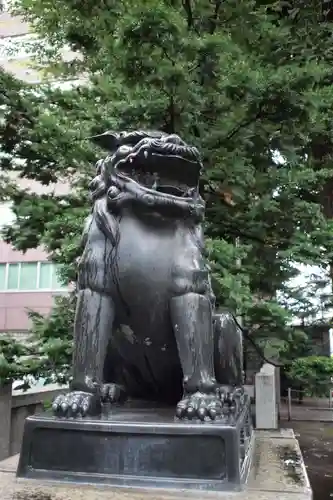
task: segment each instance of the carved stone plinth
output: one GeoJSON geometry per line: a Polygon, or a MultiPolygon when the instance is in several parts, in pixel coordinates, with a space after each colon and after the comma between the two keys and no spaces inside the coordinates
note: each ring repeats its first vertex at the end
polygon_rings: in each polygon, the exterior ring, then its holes
{"type": "Polygon", "coordinates": [[[173,409],[152,409],[148,407],[133,408],[129,405],[121,408],[113,409],[96,419],[59,419],[47,414],[27,418],[25,428],[22,450],[17,473],[18,477],[63,481],[81,483],[109,484],[119,486],[153,487],[219,491],[224,490],[239,490],[246,480],[251,460],[252,444],[252,429],[249,404],[247,400],[238,417],[226,416],[224,420],[210,423],[175,421],[173,409]]]}

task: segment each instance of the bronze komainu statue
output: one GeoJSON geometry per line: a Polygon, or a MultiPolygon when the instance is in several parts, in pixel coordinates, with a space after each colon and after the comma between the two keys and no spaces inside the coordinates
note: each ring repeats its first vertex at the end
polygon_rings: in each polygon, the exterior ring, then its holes
{"type": "Polygon", "coordinates": [[[75,416],[96,415],[102,412],[103,402],[120,403],[127,399],[151,401],[159,405],[175,405],[177,418],[209,420],[221,417],[224,412],[237,407],[242,397],[242,333],[230,313],[214,314],[214,300],[208,266],[206,262],[202,226],[204,215],[204,203],[199,194],[198,186],[202,163],[197,149],[189,146],[177,136],[156,132],[137,131],[119,134],[108,132],[93,139],[108,150],[111,155],[97,163],[97,174],[90,186],[94,205],[84,231],[84,251],[79,265],[78,282],[78,299],[75,322],[73,369],[73,380],[68,394],[57,397],[52,406],[57,416],[75,416]]]}

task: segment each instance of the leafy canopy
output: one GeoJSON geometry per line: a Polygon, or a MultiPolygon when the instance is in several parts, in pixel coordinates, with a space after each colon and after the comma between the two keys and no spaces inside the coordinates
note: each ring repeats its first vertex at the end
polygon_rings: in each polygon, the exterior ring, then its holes
{"type": "Polygon", "coordinates": [[[295,382],[300,384],[301,387],[306,391],[308,395],[315,396],[327,396],[332,387],[333,373],[333,358],[321,356],[311,356],[304,358],[299,358],[293,361],[287,372],[289,377],[295,382]]]}
{"type": "Polygon", "coordinates": [[[289,314],[276,300],[276,291],[281,290],[288,296],[287,280],[297,273],[292,261],[323,266],[332,261],[332,224],[322,211],[323,197],[331,176],[333,95],[332,84],[332,28],[325,11],[318,8],[317,2],[293,2],[293,9],[285,2],[178,0],[105,1],[101,2],[68,0],[16,0],[15,10],[26,18],[44,41],[38,45],[38,58],[47,62],[50,75],[70,79],[85,75],[85,84],[66,91],[46,84],[34,90],[0,72],[0,82],[5,90],[0,98],[1,120],[2,167],[11,170],[19,162],[22,175],[46,184],[61,180],[70,183],[71,193],[60,196],[52,194],[41,196],[21,192],[14,187],[8,195],[13,201],[17,222],[6,231],[6,239],[22,250],[43,244],[57,262],[64,264],[64,278],[75,279],[75,262],[80,253],[80,234],[83,221],[89,209],[86,186],[93,174],[93,163],[102,154],[86,140],[90,135],[110,129],[154,128],[177,133],[200,148],[203,154],[205,173],[201,187],[207,202],[206,232],[218,304],[230,307],[243,315],[246,323],[262,337],[268,336],[290,341],[289,314]],[[61,61],[59,54],[65,44],[75,53],[71,61],[61,61]]]}

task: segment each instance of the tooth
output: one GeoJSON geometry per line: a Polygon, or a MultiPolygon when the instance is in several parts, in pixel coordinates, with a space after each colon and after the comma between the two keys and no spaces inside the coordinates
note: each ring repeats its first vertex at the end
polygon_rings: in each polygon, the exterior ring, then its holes
{"type": "Polygon", "coordinates": [[[146,149],[144,152],[144,157],[147,158],[148,158],[148,152],[146,149]]]}
{"type": "Polygon", "coordinates": [[[133,162],[133,158],[130,158],[129,161],[131,164],[133,162]]]}

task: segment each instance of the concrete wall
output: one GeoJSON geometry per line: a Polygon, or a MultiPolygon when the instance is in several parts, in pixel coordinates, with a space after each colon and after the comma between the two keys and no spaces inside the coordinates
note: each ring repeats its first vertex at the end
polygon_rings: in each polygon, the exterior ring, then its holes
{"type": "Polygon", "coordinates": [[[43,388],[35,389],[31,389],[25,392],[21,391],[12,391],[11,386],[0,387],[0,460],[7,458],[20,452],[23,435],[24,425],[25,419],[29,416],[39,412],[43,411],[45,403],[50,403],[57,394],[67,391],[66,387],[61,388],[56,385],[50,385],[43,388]]]}

